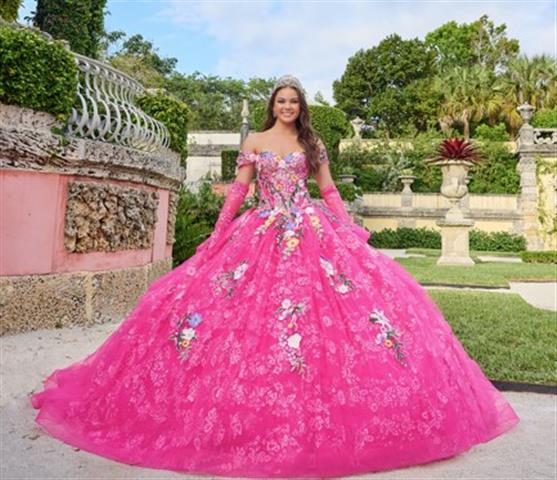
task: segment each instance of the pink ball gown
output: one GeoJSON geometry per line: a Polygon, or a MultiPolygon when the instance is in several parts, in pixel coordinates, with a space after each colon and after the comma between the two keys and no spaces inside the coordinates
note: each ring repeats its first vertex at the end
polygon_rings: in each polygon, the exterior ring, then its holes
{"type": "Polygon", "coordinates": [[[308,170],[304,152],[292,152],[284,157],[267,150],[259,153],[239,152],[237,164],[255,163],[261,201],[228,224],[223,240],[210,255],[202,250],[152,283],[128,316],[96,351],[68,367],[55,370],[44,382],[44,390],[30,396],[33,407],[40,410],[35,420],[43,431],[65,443],[126,464],[191,473],[252,477],[330,477],[405,467],[454,456],[507,431],[519,422],[519,416],[465,350],[423,287],[396,262],[366,243],[370,233],[350,222],[342,221],[320,200],[311,199],[307,189],[308,170]]]}

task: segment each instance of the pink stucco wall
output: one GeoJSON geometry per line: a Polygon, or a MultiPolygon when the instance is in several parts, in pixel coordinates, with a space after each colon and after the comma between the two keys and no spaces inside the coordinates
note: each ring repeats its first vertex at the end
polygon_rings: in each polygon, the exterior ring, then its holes
{"type": "Polygon", "coordinates": [[[109,181],[120,186],[131,186],[151,191],[157,190],[159,194],[159,202],[153,247],[149,249],[120,251],[116,252],[70,253],[64,249],[64,221],[68,182],[75,180],[94,183],[99,181],[92,178],[3,169],[0,173],[0,275],[45,274],[78,271],[98,271],[140,266],[171,256],[172,247],[166,244],[166,230],[168,211],[169,191],[125,182],[109,181]]]}

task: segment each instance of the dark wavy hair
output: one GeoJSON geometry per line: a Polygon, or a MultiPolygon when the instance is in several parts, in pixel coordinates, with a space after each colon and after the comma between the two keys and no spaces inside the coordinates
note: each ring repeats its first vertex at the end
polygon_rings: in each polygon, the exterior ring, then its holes
{"type": "MultiPolygon", "coordinates": [[[[298,133],[298,141],[304,148],[306,160],[310,173],[316,173],[319,167],[319,138],[313,129],[311,125],[310,115],[308,105],[304,93],[294,86],[287,86],[293,89],[298,93],[300,104],[300,112],[296,121],[296,125],[298,133]]],[[[280,90],[288,87],[284,86],[274,91],[267,104],[266,112],[267,116],[262,128],[261,132],[268,130],[275,124],[276,120],[273,116],[273,107],[276,96],[280,90]]]]}

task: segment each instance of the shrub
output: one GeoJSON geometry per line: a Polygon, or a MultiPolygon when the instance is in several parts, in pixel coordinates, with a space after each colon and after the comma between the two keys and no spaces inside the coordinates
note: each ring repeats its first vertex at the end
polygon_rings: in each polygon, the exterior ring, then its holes
{"type": "Polygon", "coordinates": [[[170,148],[180,155],[181,166],[186,167],[188,153],[187,144],[188,122],[190,111],[186,104],[167,94],[160,90],[155,90],[137,98],[137,104],[144,112],[165,124],[169,131],[170,137],[170,148]]]}
{"type": "Polygon", "coordinates": [[[48,40],[36,32],[28,29],[8,26],[4,23],[0,23],[0,102],[16,105],[50,113],[61,119],[66,119],[76,99],[77,93],[77,67],[72,53],[65,49],[61,42],[48,40]]]}
{"type": "Polygon", "coordinates": [[[379,231],[375,231],[368,241],[373,246],[377,248],[409,248],[416,247],[437,249],[441,248],[441,236],[438,231],[424,227],[417,228],[400,227],[396,229],[387,228],[379,231]]]}
{"type": "Polygon", "coordinates": [[[344,201],[351,202],[355,200],[357,196],[361,196],[362,192],[360,188],[353,183],[349,184],[345,183],[337,183],[336,186],[339,193],[341,197],[344,201]]]}
{"type": "Polygon", "coordinates": [[[531,125],[536,128],[557,128],[557,106],[552,109],[542,109],[534,113],[531,121],[531,125]]]}
{"type": "Polygon", "coordinates": [[[521,235],[512,234],[503,231],[491,232],[487,232],[475,229],[470,229],[470,248],[474,250],[485,251],[497,251],[516,252],[525,250],[526,246],[526,239],[521,235]]]}
{"type": "Polygon", "coordinates": [[[475,129],[473,137],[478,140],[491,141],[510,141],[510,136],[508,132],[504,123],[500,123],[494,126],[490,126],[485,124],[480,125],[475,129]]]}
{"type": "MultiPolygon", "coordinates": [[[[379,231],[375,231],[369,242],[372,246],[379,248],[424,248],[441,249],[441,232],[426,227],[416,228],[401,227],[396,229],[387,228],[379,231]]],[[[484,251],[521,251],[525,249],[526,242],[524,237],[501,231],[497,232],[486,232],[474,229],[470,229],[470,249],[484,251]]]]}
{"type": "MultiPolygon", "coordinates": [[[[193,255],[198,245],[208,238],[213,231],[214,227],[224,203],[225,197],[214,192],[210,182],[204,180],[197,191],[195,191],[183,185],[180,190],[176,217],[175,240],[173,247],[173,263],[174,267],[178,265],[193,255]]],[[[247,209],[252,207],[257,201],[257,191],[254,197],[248,197],[236,214],[242,215],[247,209]]]]}
{"type": "Polygon", "coordinates": [[[235,178],[236,172],[236,160],[240,150],[234,149],[228,149],[221,152],[221,177],[223,181],[229,181],[235,178]]]}
{"type": "Polygon", "coordinates": [[[521,257],[524,262],[533,263],[540,263],[557,264],[557,251],[521,251],[521,257]]]}
{"type": "Polygon", "coordinates": [[[483,159],[481,163],[471,167],[469,174],[471,179],[468,187],[470,193],[492,193],[515,194],[520,192],[520,176],[517,170],[518,154],[511,152],[507,143],[501,142],[483,141],[478,143],[478,149],[483,159]]]}
{"type": "Polygon", "coordinates": [[[385,182],[387,177],[386,173],[383,169],[375,168],[367,166],[356,172],[355,184],[362,189],[363,192],[379,192],[383,191],[383,186],[385,182]]]}
{"type": "MultiPolygon", "coordinates": [[[[353,144],[345,147],[339,155],[339,172],[345,165],[355,167],[356,183],[364,192],[385,191],[395,191],[399,190],[398,176],[404,168],[410,168],[416,178],[411,188],[415,193],[428,192],[439,192],[442,181],[442,172],[440,168],[428,165],[425,160],[433,157],[440,140],[436,132],[424,132],[409,140],[400,139],[396,142],[377,141],[370,151],[353,144]]],[[[510,151],[508,144],[500,141],[473,140],[483,160],[470,168],[469,193],[499,193],[514,194],[520,191],[520,179],[517,170],[518,155],[510,151]]]]}

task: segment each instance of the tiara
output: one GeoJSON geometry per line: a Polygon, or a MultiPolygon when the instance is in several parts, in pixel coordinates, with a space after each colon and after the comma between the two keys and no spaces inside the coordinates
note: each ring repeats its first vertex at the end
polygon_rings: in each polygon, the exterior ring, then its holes
{"type": "Polygon", "coordinates": [[[275,84],[271,93],[271,97],[277,89],[284,87],[295,87],[306,97],[306,92],[301,83],[295,76],[288,74],[280,77],[275,84]]]}

